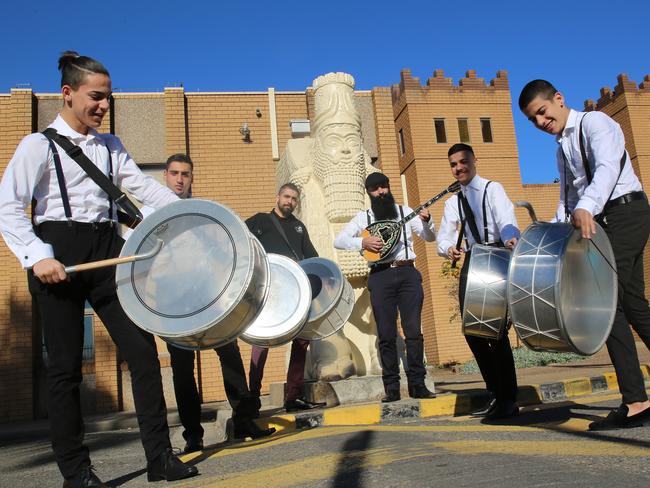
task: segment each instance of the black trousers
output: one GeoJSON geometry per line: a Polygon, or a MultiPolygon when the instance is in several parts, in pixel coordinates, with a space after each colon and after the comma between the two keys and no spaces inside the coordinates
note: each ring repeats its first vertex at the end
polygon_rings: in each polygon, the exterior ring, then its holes
{"type": "Polygon", "coordinates": [[[627,404],[644,401],[648,399],[641,371],[634,339],[629,324],[633,327],[646,346],[650,349],[650,310],[645,295],[645,288],[643,270],[643,253],[650,230],[650,208],[646,200],[637,200],[627,204],[616,206],[606,211],[606,221],[604,228],[611,242],[616,261],[618,284],[618,303],[612,331],[606,343],[610,357],[614,366],[623,402],[627,404]]]}
{"type": "MultiPolygon", "coordinates": [[[[486,389],[492,393],[498,402],[516,402],[518,388],[514,360],[508,334],[504,333],[501,339],[495,340],[475,336],[465,335],[466,341],[476,360],[482,376],[486,384],[486,389]]],[[[467,278],[471,254],[469,251],[465,257],[464,263],[460,273],[459,294],[460,310],[464,311],[464,299],[467,283],[467,278]]]]}
{"type": "Polygon", "coordinates": [[[406,373],[409,387],[423,385],[426,373],[423,361],[424,354],[423,339],[421,332],[421,314],[424,295],[422,287],[422,278],[420,272],[413,266],[388,268],[371,273],[368,279],[368,285],[373,313],[376,321],[379,341],[379,349],[382,366],[382,375],[385,391],[392,391],[399,390],[399,363],[396,344],[397,334],[397,312],[399,312],[406,345],[407,363],[406,373]]]}
{"type": "MultiPolygon", "coordinates": [[[[179,415],[184,429],[183,436],[186,440],[192,438],[197,439],[203,437],[204,430],[201,424],[201,402],[194,374],[195,351],[183,349],[167,344],[170,355],[173,375],[173,382],[179,415]]],[[[233,410],[233,421],[236,425],[256,417],[258,412],[254,399],[250,396],[243,363],[237,341],[234,341],[215,349],[220,361],[226,395],[233,410]]]]}
{"type": "MultiPolygon", "coordinates": [[[[80,404],[80,385],[82,378],[83,321],[85,301],[89,302],[106,327],[112,339],[118,347],[122,358],[128,362],[141,438],[148,462],[153,460],[170,445],[158,355],[153,336],[134,325],[125,314],[117,298],[114,266],[71,275],[70,281],[51,285],[42,284],[30,271],[28,275],[29,287],[38,308],[43,328],[47,354],[48,414],[50,423],[52,447],[60,470],[65,478],[71,478],[82,468],[90,464],[88,448],[83,444],[84,428],[80,404]]],[[[48,222],[40,225],[36,232],[43,241],[53,246],[55,258],[66,265],[70,265],[115,257],[119,254],[123,241],[109,224],[91,224],[73,223],[72,227],[65,222],[48,222]]]]}

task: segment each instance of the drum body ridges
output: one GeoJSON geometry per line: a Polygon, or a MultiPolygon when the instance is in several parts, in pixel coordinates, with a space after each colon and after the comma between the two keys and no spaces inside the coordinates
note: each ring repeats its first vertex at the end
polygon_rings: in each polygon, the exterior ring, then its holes
{"type": "Polygon", "coordinates": [[[534,222],[522,235],[513,252],[509,270],[507,297],[513,324],[520,339],[531,349],[564,352],[574,352],[584,355],[594,354],[602,347],[610,332],[616,308],[617,292],[616,274],[613,268],[615,262],[611,245],[604,231],[599,226],[592,240],[582,239],[578,230],[568,223],[554,223],[534,222]]]}
{"type": "Polygon", "coordinates": [[[507,318],[507,279],[511,252],[503,248],[475,244],[471,251],[464,302],[465,306],[462,319],[464,334],[498,340],[504,332],[507,318]]]}

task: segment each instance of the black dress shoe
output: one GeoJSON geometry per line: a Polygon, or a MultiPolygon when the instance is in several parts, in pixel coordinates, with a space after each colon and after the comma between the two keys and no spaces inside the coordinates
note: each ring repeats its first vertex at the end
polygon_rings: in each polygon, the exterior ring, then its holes
{"type": "Polygon", "coordinates": [[[308,410],[312,409],[325,407],[327,403],[311,402],[303,398],[298,398],[294,400],[289,400],[285,402],[284,407],[287,412],[292,412],[302,410],[308,410]]]}
{"type": "Polygon", "coordinates": [[[152,461],[147,463],[147,478],[149,482],[165,480],[169,481],[180,480],[198,475],[198,469],[194,466],[188,465],[182,462],[170,447],[152,461]]]}
{"type": "Polygon", "coordinates": [[[641,427],[645,425],[650,425],[650,407],[632,416],[628,416],[629,408],[623,404],[620,407],[609,412],[608,416],[602,419],[592,422],[589,426],[589,431],[614,430],[641,427]]]}
{"type": "Polygon", "coordinates": [[[399,401],[401,398],[399,390],[395,390],[397,391],[389,391],[381,398],[381,402],[384,403],[388,403],[392,402],[399,401]]]}
{"type": "Polygon", "coordinates": [[[497,403],[495,398],[491,398],[488,402],[478,409],[471,412],[470,415],[477,417],[482,417],[487,415],[491,413],[496,407],[497,403]]]}
{"type": "Polygon", "coordinates": [[[490,421],[499,420],[513,417],[518,415],[520,409],[513,403],[515,402],[497,402],[494,408],[490,412],[485,415],[485,420],[490,421]]]}
{"type": "Polygon", "coordinates": [[[63,488],[108,488],[108,485],[105,484],[94,474],[92,465],[82,468],[81,472],[72,478],[64,481],[63,488]]]}
{"type": "Polygon", "coordinates": [[[432,392],[424,385],[417,385],[409,388],[409,394],[411,398],[421,398],[419,399],[436,398],[436,393],[432,392]]]}
{"type": "Polygon", "coordinates": [[[276,432],[276,429],[272,427],[266,429],[262,429],[258,426],[250,419],[235,425],[233,434],[235,439],[243,439],[247,438],[256,439],[264,437],[269,436],[276,432]]]}
{"type": "Polygon", "coordinates": [[[203,439],[199,437],[192,437],[192,436],[187,439],[183,452],[184,454],[200,451],[204,449],[203,439]]]}

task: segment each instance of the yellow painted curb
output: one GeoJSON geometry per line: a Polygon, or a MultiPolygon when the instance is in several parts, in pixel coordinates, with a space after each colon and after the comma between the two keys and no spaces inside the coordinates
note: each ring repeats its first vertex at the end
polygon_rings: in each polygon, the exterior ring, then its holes
{"type": "Polygon", "coordinates": [[[616,376],[616,374],[612,372],[610,372],[604,374],[608,388],[608,389],[613,390],[617,390],[618,388],[618,384],[616,376]]]}
{"type": "Polygon", "coordinates": [[[276,428],[276,432],[288,431],[296,429],[296,420],[294,415],[287,414],[285,415],[276,415],[272,417],[261,418],[254,420],[259,427],[264,429],[272,427],[276,428]]]}
{"type": "MultiPolygon", "coordinates": [[[[576,378],[576,379],[564,381],[565,392],[567,397],[571,397],[580,396],[592,393],[592,389],[591,382],[589,378],[576,378]]],[[[608,383],[609,386],[609,380],[608,383]]]]}
{"type": "Polygon", "coordinates": [[[446,415],[455,415],[468,413],[470,411],[471,403],[471,397],[468,395],[463,395],[452,394],[440,396],[434,399],[426,400],[420,400],[420,417],[426,417],[446,415]]]}
{"type": "Polygon", "coordinates": [[[361,406],[334,408],[323,412],[323,425],[327,426],[342,425],[364,425],[381,423],[381,405],[363,405],[361,406]]]}
{"type": "Polygon", "coordinates": [[[517,396],[517,401],[520,406],[523,405],[543,403],[543,395],[541,390],[541,386],[537,384],[528,384],[526,385],[519,386],[517,396]]]}
{"type": "Polygon", "coordinates": [[[645,364],[643,365],[641,365],[641,369],[643,376],[645,380],[649,380],[650,378],[650,366],[645,364]]]}

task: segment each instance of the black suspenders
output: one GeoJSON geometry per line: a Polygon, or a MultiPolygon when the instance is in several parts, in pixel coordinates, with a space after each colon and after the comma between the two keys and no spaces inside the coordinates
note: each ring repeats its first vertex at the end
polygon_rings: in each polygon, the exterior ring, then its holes
{"type": "Polygon", "coordinates": [[[484,239],[481,241],[477,226],[476,227],[475,217],[466,198],[461,193],[457,195],[458,203],[458,211],[461,222],[461,228],[459,232],[458,245],[461,243],[465,225],[466,224],[470,225],[470,230],[475,241],[479,244],[485,244],[489,243],[489,238],[487,212],[487,191],[489,184],[493,181],[488,181],[484,189],[482,201],[483,225],[484,239]],[[465,218],[463,218],[462,206],[467,205],[467,210],[465,213],[465,218]]]}
{"type": "MultiPolygon", "coordinates": [[[[72,216],[69,199],[59,153],[53,141],[48,138],[49,145],[52,152],[60,192],[65,215],[70,226],[72,222],[72,216]]],[[[109,170],[108,178],[113,182],[113,171],[112,158],[110,149],[106,146],[108,154],[109,170]]],[[[109,206],[108,213],[111,224],[113,223],[113,202],[109,195],[108,200],[109,206]]]]}

